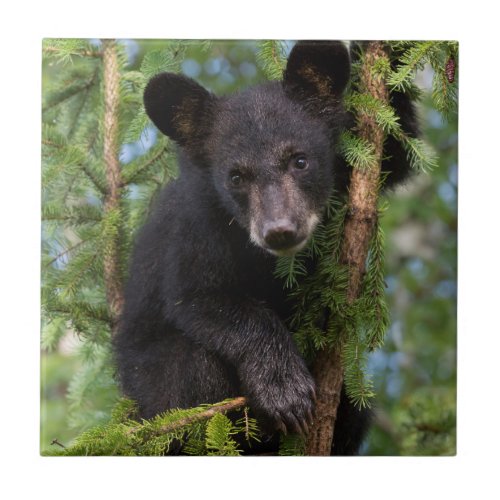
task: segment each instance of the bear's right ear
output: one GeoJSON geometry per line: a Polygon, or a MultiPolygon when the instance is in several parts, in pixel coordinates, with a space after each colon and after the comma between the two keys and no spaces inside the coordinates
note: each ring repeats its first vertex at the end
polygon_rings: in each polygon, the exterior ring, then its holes
{"type": "Polygon", "coordinates": [[[306,98],[320,97],[325,98],[332,97],[337,98],[341,96],[350,78],[350,59],[347,47],[341,41],[299,41],[293,48],[289,56],[284,76],[284,87],[293,97],[306,98]]]}
{"type": "Polygon", "coordinates": [[[181,75],[170,73],[160,73],[152,78],[147,85],[144,94],[144,102],[146,112],[152,121],[161,132],[174,140],[182,146],[188,146],[201,140],[206,129],[206,125],[211,113],[211,105],[216,98],[205,89],[193,80],[181,75]]]}

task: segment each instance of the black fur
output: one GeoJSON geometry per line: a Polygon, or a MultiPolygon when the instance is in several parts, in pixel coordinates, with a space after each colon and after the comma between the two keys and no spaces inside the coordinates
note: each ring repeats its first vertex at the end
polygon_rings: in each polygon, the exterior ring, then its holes
{"type": "MultiPolygon", "coordinates": [[[[148,418],[167,409],[215,402],[244,394],[271,437],[263,448],[276,449],[277,442],[272,435],[276,429],[298,432],[307,430],[314,408],[314,382],[284,323],[291,311],[282,284],[274,276],[275,254],[292,253],[305,243],[322,213],[331,190],[347,179],[341,162],[335,159],[336,139],[349,118],[342,108],[341,95],[349,79],[350,66],[348,50],[340,42],[299,42],[292,50],[283,82],[268,83],[225,98],[214,97],[193,81],[180,75],[162,74],[152,79],[145,92],[145,109],[158,128],[179,143],[180,177],[165,188],[151,217],[141,231],[134,250],[119,331],[114,342],[119,377],[124,393],[138,402],[142,416],[148,418]]],[[[367,414],[353,409],[343,395],[335,437],[335,454],[356,454],[366,428],[367,414]]],[[[404,109],[408,105],[403,97],[394,97],[404,109]]]]}

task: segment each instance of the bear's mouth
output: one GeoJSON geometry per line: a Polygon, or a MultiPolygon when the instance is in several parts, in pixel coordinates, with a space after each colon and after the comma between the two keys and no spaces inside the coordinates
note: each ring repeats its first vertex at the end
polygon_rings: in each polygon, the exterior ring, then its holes
{"type": "Polygon", "coordinates": [[[294,255],[304,248],[307,244],[308,238],[304,238],[298,243],[292,246],[276,248],[270,247],[266,245],[261,245],[265,250],[276,256],[281,257],[287,256],[290,257],[294,255]]]}
{"type": "Polygon", "coordinates": [[[266,233],[266,224],[263,225],[263,230],[259,231],[255,222],[251,220],[250,227],[250,239],[253,243],[275,256],[281,257],[284,256],[293,256],[305,247],[320,219],[316,214],[311,214],[301,226],[290,224],[284,221],[279,220],[271,224],[272,231],[266,233]]]}
{"type": "Polygon", "coordinates": [[[252,229],[250,232],[250,239],[252,243],[272,254],[276,256],[293,256],[306,246],[310,233],[303,234],[299,235],[295,233],[291,234],[287,234],[287,232],[279,233],[267,238],[256,230],[256,226],[252,223],[252,229]]]}

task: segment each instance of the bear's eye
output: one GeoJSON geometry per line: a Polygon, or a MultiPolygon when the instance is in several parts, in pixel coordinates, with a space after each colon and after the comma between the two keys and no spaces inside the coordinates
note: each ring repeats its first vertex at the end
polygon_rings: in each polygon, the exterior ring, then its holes
{"type": "Polygon", "coordinates": [[[291,160],[291,164],[295,169],[302,170],[306,169],[308,166],[308,162],[305,156],[301,154],[296,156],[291,160]]]}
{"type": "Polygon", "coordinates": [[[235,171],[231,172],[229,177],[231,185],[235,187],[241,186],[243,182],[243,178],[242,174],[238,171],[235,171]]]}

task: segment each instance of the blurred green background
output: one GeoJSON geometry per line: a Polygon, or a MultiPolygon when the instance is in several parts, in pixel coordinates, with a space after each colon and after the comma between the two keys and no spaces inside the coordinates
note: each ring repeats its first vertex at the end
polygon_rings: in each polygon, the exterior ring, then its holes
{"type": "MultiPolygon", "coordinates": [[[[417,82],[427,93],[418,109],[425,139],[439,154],[439,168],[428,174],[420,174],[388,196],[389,206],[383,219],[387,245],[386,277],[388,302],[392,320],[383,348],[370,356],[369,370],[373,377],[377,394],[374,425],[361,453],[368,455],[455,455],[456,392],[457,185],[458,181],[457,150],[458,138],[456,117],[447,123],[432,107],[429,96],[432,74],[428,67],[417,74],[417,82]]],[[[252,41],[217,41],[208,46],[194,42],[188,44],[180,70],[217,94],[229,93],[267,79],[256,60],[257,44],[252,41]]],[[[41,451],[50,448],[53,440],[68,444],[82,429],[81,422],[68,422],[68,403],[66,396],[71,379],[82,362],[75,354],[80,340],[69,329],[56,348],[50,352],[42,348],[41,357],[42,380],[41,395],[41,451]]],[[[158,40],[122,40],[130,71],[138,70],[146,52],[164,47],[165,42],[158,40]]],[[[148,139],[122,145],[120,160],[124,163],[145,153],[155,140],[156,134],[152,129],[148,139]]],[[[117,396],[116,387],[108,386],[96,388],[93,406],[103,408],[102,420],[106,419],[109,405],[117,396]]],[[[43,66],[42,91],[46,90],[61,69],[60,65],[45,61],[43,66]]],[[[292,41],[284,44],[285,51],[294,46],[292,41]]]]}

